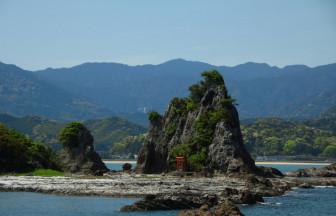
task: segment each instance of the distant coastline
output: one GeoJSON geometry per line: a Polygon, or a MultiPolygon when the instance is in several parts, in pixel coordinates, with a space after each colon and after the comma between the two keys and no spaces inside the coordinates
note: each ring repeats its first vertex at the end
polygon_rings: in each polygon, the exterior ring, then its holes
{"type": "MultiPolygon", "coordinates": [[[[316,162],[304,161],[300,162],[296,161],[255,161],[256,165],[323,165],[329,165],[333,163],[331,162],[316,162]]],[[[136,162],[136,160],[114,160],[104,159],[103,162],[109,164],[115,164],[126,163],[130,163],[135,164],[136,162]]]]}
{"type": "Polygon", "coordinates": [[[302,162],[286,161],[255,161],[256,165],[329,165],[332,163],[328,162],[305,162],[307,161],[302,162]]]}
{"type": "Polygon", "coordinates": [[[114,164],[127,163],[131,163],[135,164],[136,162],[136,160],[113,160],[103,159],[103,162],[107,164],[114,164]]]}

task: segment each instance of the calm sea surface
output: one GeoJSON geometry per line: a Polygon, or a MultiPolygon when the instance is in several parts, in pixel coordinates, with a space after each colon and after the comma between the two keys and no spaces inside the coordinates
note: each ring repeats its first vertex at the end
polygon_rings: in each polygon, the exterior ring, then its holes
{"type": "MultiPolygon", "coordinates": [[[[118,211],[122,206],[133,203],[137,199],[123,198],[89,197],[63,196],[34,193],[20,192],[0,192],[0,216],[90,216],[108,216],[128,215],[141,216],[145,215],[160,216],[176,215],[178,211],[162,211],[150,212],[122,213],[118,211]]],[[[258,216],[262,215],[273,216],[283,216],[287,215],[304,216],[325,216],[336,215],[336,188],[319,187],[312,189],[298,189],[279,197],[271,197],[265,198],[266,203],[262,204],[246,206],[240,206],[243,213],[248,216],[258,216]]],[[[319,167],[321,166],[303,165],[271,165],[284,172],[301,168],[312,167],[319,167]]],[[[122,164],[106,164],[111,169],[121,169],[122,164]]]]}

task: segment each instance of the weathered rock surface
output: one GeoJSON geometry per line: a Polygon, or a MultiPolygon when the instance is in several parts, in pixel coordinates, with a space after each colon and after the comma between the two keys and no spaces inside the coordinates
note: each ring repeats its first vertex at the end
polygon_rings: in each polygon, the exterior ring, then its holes
{"type": "Polygon", "coordinates": [[[296,171],[291,171],[286,173],[286,176],[295,177],[336,177],[336,163],[333,164],[319,168],[310,168],[300,169],[296,171]]]}
{"type": "Polygon", "coordinates": [[[0,176],[0,191],[21,191],[73,195],[92,195],[122,197],[147,197],[147,201],[139,201],[137,205],[132,205],[124,209],[126,211],[164,209],[198,208],[204,204],[208,204],[209,208],[228,200],[236,204],[250,204],[258,202],[262,202],[262,196],[274,196],[281,195],[295,187],[336,186],[336,177],[307,177],[303,178],[294,177],[272,178],[268,179],[252,175],[246,178],[238,177],[231,177],[220,175],[216,175],[212,178],[198,177],[191,177],[183,178],[167,175],[150,175],[138,174],[132,175],[125,173],[109,173],[102,177],[97,178],[73,177],[47,177],[25,176],[0,176]]]}
{"type": "Polygon", "coordinates": [[[93,137],[88,129],[82,125],[76,126],[78,129],[76,135],[72,140],[77,143],[74,145],[65,145],[63,150],[59,157],[61,162],[62,169],[66,172],[81,174],[92,175],[101,175],[109,170],[102,161],[99,155],[95,152],[93,143],[94,141],[93,137]]]}
{"type": "MultiPolygon", "coordinates": [[[[177,146],[187,143],[191,145],[191,149],[197,149],[200,153],[204,147],[206,154],[206,159],[203,164],[204,168],[216,170],[226,174],[247,173],[257,173],[262,175],[263,171],[258,169],[255,165],[254,161],[244,147],[239,121],[238,113],[230,97],[227,92],[224,82],[221,76],[214,81],[202,74],[205,78],[205,81],[201,81],[195,88],[203,89],[198,102],[193,102],[192,95],[186,99],[182,99],[174,98],[170,104],[164,116],[159,116],[151,121],[148,135],[143,147],[140,152],[137,163],[139,172],[148,173],[157,173],[166,172],[172,170],[171,163],[175,160],[171,155],[172,149],[177,146]],[[195,108],[189,108],[191,103],[195,108]],[[204,135],[204,131],[209,134],[204,135]]],[[[219,75],[214,72],[209,72],[219,75]]]]}
{"type": "Polygon", "coordinates": [[[180,216],[243,216],[238,207],[234,205],[235,204],[228,200],[225,200],[225,201],[219,204],[212,209],[206,204],[202,205],[199,209],[195,210],[188,210],[182,211],[177,215],[180,216]]]}
{"type": "Polygon", "coordinates": [[[205,204],[209,206],[213,206],[217,204],[218,200],[216,195],[212,195],[199,193],[190,192],[186,191],[187,192],[166,194],[150,195],[146,196],[144,199],[136,202],[132,205],[125,206],[120,209],[124,212],[135,211],[161,210],[168,210],[185,209],[198,208],[205,204]]]}

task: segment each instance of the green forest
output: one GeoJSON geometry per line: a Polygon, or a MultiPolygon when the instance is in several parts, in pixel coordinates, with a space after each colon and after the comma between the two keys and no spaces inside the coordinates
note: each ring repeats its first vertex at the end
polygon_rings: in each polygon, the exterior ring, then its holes
{"type": "MultiPolygon", "coordinates": [[[[242,120],[241,125],[245,146],[254,157],[261,156],[294,156],[301,155],[330,158],[336,158],[336,109],[335,107],[322,114],[319,118],[307,120],[292,120],[276,118],[263,118],[242,120]]],[[[95,147],[98,153],[104,158],[132,158],[134,154],[137,154],[145,139],[147,128],[117,117],[104,118],[106,119],[90,120],[84,121],[83,124],[91,131],[94,138],[95,147]]],[[[24,142],[32,146],[43,146],[42,143],[47,144],[46,151],[50,147],[56,150],[60,149],[59,139],[58,135],[60,131],[66,123],[34,116],[22,117],[15,117],[4,114],[0,116],[0,121],[9,128],[13,128],[27,136],[21,136],[20,140],[30,140],[24,142]],[[28,136],[32,138],[23,138],[28,136]]],[[[20,137],[14,130],[11,130],[2,125],[2,131],[6,131],[7,136],[20,137]]],[[[153,112],[148,118],[155,118],[153,112]]],[[[18,145],[18,150],[23,146],[18,145]]],[[[169,133],[169,129],[165,132],[169,133]]]]}

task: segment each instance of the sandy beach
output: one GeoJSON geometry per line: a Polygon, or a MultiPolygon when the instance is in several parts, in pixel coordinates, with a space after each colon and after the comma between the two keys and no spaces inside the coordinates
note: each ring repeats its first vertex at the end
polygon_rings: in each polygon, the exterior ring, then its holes
{"type": "Polygon", "coordinates": [[[134,160],[103,160],[104,163],[111,164],[118,164],[129,163],[134,164],[137,162],[134,160]]]}

